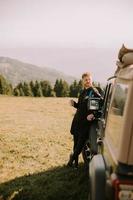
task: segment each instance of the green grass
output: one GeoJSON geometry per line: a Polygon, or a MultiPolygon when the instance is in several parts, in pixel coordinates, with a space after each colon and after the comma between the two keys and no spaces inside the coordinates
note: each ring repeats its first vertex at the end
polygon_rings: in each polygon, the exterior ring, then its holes
{"type": "Polygon", "coordinates": [[[87,200],[88,196],[88,188],[89,190],[88,182],[88,178],[83,165],[81,163],[78,170],[74,170],[73,168],[67,168],[66,166],[58,167],[42,172],[34,174],[29,174],[29,175],[17,178],[8,182],[2,183],[0,186],[0,200],[53,200],[87,200]]]}

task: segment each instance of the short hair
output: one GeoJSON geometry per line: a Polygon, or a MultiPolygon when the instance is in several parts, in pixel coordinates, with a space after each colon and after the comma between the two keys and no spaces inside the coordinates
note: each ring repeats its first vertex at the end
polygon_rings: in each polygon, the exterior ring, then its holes
{"type": "Polygon", "coordinates": [[[87,76],[91,77],[90,76],[92,77],[91,73],[87,72],[86,72],[82,74],[82,79],[87,76]]]}

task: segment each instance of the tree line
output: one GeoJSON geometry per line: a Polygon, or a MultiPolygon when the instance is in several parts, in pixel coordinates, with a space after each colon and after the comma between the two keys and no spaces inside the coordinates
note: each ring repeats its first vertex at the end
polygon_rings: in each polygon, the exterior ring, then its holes
{"type": "MultiPolygon", "coordinates": [[[[74,80],[72,84],[69,85],[65,80],[60,79],[56,79],[54,86],[52,86],[50,82],[46,80],[40,81],[36,80],[36,81],[25,82],[21,82],[14,87],[1,75],[0,76],[0,94],[18,96],[22,96],[41,97],[78,97],[82,88],[82,82],[83,81],[79,80],[80,81],[74,80]]],[[[95,85],[100,85],[100,83],[95,83],[95,85]]]]}

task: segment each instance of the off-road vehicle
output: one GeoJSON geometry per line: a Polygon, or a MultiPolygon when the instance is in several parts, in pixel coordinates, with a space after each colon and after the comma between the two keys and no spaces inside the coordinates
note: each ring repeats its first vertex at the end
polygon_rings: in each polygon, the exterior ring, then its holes
{"type": "Polygon", "coordinates": [[[100,127],[101,136],[103,139],[103,144],[104,148],[103,153],[100,153],[94,156],[90,162],[89,167],[89,185],[90,183],[89,192],[89,200],[133,200],[133,49],[128,49],[123,46],[120,51],[118,56],[119,60],[117,63],[117,69],[113,77],[109,78],[107,84],[105,92],[103,109],[103,113],[100,122],[101,123],[100,127]]]}

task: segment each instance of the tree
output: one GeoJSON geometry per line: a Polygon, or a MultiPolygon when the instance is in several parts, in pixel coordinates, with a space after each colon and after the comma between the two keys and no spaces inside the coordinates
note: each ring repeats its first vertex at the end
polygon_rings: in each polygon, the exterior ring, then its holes
{"type": "Polygon", "coordinates": [[[62,85],[62,89],[61,94],[62,97],[68,97],[70,92],[69,85],[68,84],[65,80],[63,81],[61,80],[60,84],[62,85]]]}
{"type": "Polygon", "coordinates": [[[64,97],[69,96],[69,86],[67,82],[62,80],[62,79],[59,80],[57,79],[54,86],[54,90],[56,94],[57,97],[64,97]]]}
{"type": "Polygon", "coordinates": [[[8,82],[1,74],[0,77],[0,94],[12,95],[13,90],[12,89],[12,85],[8,83],[8,82]]]}
{"type": "Polygon", "coordinates": [[[27,96],[32,96],[32,94],[30,86],[28,83],[24,82],[23,89],[24,95],[27,96]]]}
{"type": "Polygon", "coordinates": [[[51,93],[51,97],[56,97],[56,94],[54,90],[52,90],[51,93]]]}
{"type": "Polygon", "coordinates": [[[20,82],[16,87],[19,91],[19,96],[25,96],[24,91],[24,87],[23,83],[20,82]]]}
{"type": "Polygon", "coordinates": [[[42,96],[42,92],[40,83],[36,80],[34,90],[34,96],[37,97],[41,97],[42,96]]]}
{"type": "Polygon", "coordinates": [[[52,89],[51,85],[49,81],[42,81],[40,82],[42,93],[43,96],[48,97],[52,95],[52,89]]]}
{"type": "Polygon", "coordinates": [[[20,96],[20,92],[18,88],[14,88],[13,94],[15,95],[13,96],[20,96]]]}
{"type": "Polygon", "coordinates": [[[10,83],[7,91],[7,95],[13,95],[13,87],[11,83],[10,83]]]}
{"type": "Polygon", "coordinates": [[[59,80],[57,78],[54,86],[54,90],[57,97],[60,96],[60,91],[59,84],[59,80]]]}
{"type": "Polygon", "coordinates": [[[78,85],[78,97],[83,89],[83,84],[82,80],[79,80],[78,85]]]}
{"type": "Polygon", "coordinates": [[[35,83],[32,81],[31,80],[29,84],[31,89],[32,95],[33,96],[35,96],[35,83]]]}
{"type": "Polygon", "coordinates": [[[70,86],[70,97],[78,97],[79,91],[79,85],[75,79],[74,81],[70,86]]]}

